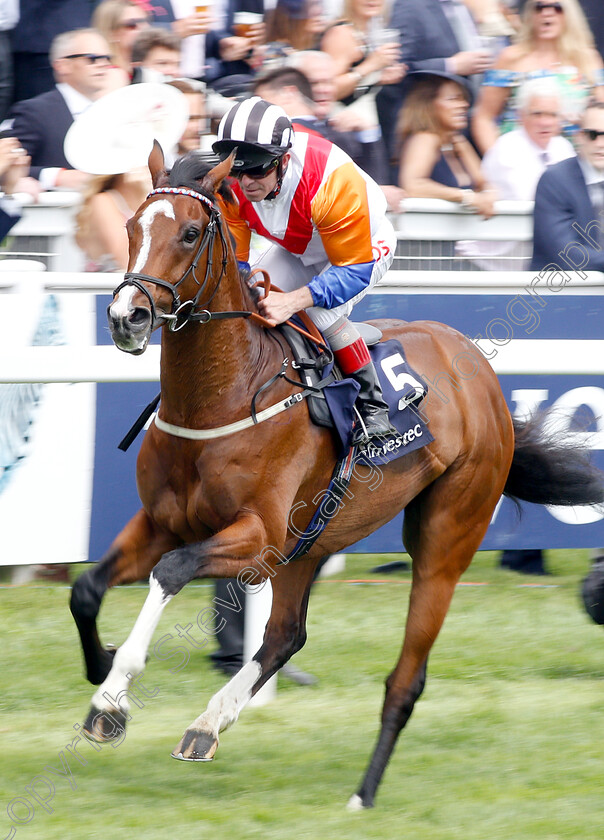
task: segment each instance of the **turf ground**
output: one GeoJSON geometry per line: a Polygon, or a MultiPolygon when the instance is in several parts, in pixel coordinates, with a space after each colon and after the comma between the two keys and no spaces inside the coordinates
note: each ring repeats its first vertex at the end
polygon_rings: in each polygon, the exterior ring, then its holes
{"type": "MultiPolygon", "coordinates": [[[[191,651],[190,661],[178,673],[169,673],[175,661],[149,660],[143,684],[156,694],[134,712],[126,737],[117,749],[105,744],[98,753],[88,744],[78,746],[83,764],[66,751],[88,709],[92,688],[83,679],[78,643],[68,607],[68,587],[50,584],[0,588],[0,840],[14,836],[20,840],[189,840],[235,838],[342,840],[401,837],[422,840],[526,840],[596,840],[603,832],[604,717],[602,711],[604,656],[602,629],[590,622],[578,600],[578,584],[588,567],[587,552],[547,552],[551,578],[526,577],[495,568],[495,554],[480,553],[464,577],[430,661],[427,686],[386,773],[374,809],[356,815],[345,811],[345,803],[357,786],[375,740],[385,678],[401,646],[410,575],[374,576],[367,570],[385,557],[349,556],[345,573],[317,583],[310,602],[308,643],[294,661],[319,677],[319,685],[306,689],[280,681],[277,699],[264,708],[244,710],[238,723],[223,735],[215,761],[204,765],[175,762],[168,756],[186,727],[203,709],[224,680],[209,668],[206,651],[191,651]],[[34,796],[53,797],[44,808],[34,796]]],[[[125,587],[109,592],[100,615],[101,638],[119,643],[127,635],[145,597],[145,587],[125,587]]],[[[211,587],[199,584],[188,586],[166,609],[155,639],[194,619],[210,601],[211,587]]]]}

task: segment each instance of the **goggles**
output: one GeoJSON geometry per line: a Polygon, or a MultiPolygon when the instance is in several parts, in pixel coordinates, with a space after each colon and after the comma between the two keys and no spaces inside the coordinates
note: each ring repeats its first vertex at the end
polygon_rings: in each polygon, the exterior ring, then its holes
{"type": "Polygon", "coordinates": [[[279,163],[279,158],[275,158],[263,164],[248,167],[234,168],[231,171],[231,176],[239,180],[244,175],[245,175],[253,179],[261,179],[267,176],[269,173],[277,168],[279,163]]]}

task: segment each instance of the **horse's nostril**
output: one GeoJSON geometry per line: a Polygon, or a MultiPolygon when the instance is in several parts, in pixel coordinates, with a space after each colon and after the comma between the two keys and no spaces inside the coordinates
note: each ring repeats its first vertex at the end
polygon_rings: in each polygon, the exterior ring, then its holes
{"type": "Polygon", "coordinates": [[[151,315],[148,309],[141,307],[136,307],[129,315],[129,321],[131,325],[139,327],[147,325],[150,321],[151,315]]]}

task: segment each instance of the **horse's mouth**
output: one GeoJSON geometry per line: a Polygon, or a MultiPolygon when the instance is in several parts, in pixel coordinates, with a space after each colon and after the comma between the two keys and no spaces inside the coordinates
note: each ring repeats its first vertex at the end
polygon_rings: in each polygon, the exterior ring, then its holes
{"type": "Polygon", "coordinates": [[[112,331],[113,342],[118,349],[132,355],[139,355],[144,353],[149,343],[150,334],[146,333],[141,336],[135,337],[131,335],[117,334],[112,331]]]}
{"type": "Polygon", "coordinates": [[[117,348],[124,352],[135,355],[140,355],[145,351],[148,345],[152,331],[150,323],[138,325],[131,322],[130,320],[122,318],[114,318],[108,312],[108,320],[109,328],[113,342],[117,348]]]}

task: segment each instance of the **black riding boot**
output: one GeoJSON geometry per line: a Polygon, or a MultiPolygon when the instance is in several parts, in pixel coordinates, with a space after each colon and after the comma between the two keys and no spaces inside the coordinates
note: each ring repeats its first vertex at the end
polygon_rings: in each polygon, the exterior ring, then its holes
{"type": "Polygon", "coordinates": [[[365,428],[359,423],[353,434],[353,444],[360,444],[368,442],[372,437],[387,437],[399,434],[389,421],[388,407],[384,400],[382,391],[373,362],[369,363],[352,374],[346,374],[353,378],[360,384],[361,388],[357,398],[357,407],[363,421],[365,428]]]}

